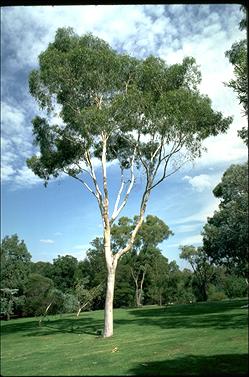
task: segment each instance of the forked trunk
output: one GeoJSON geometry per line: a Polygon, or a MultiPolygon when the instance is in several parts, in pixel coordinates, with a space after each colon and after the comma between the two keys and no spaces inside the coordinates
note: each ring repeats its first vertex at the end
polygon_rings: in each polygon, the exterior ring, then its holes
{"type": "Polygon", "coordinates": [[[108,271],[107,283],[106,298],[105,302],[104,321],[104,332],[103,336],[106,337],[111,337],[113,334],[113,301],[114,295],[115,275],[115,270],[114,268],[108,271]]]}

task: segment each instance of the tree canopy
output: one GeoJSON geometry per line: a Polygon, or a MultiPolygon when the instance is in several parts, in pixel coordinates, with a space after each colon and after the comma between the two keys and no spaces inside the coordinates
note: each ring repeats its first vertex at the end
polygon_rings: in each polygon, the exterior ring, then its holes
{"type": "MultiPolygon", "coordinates": [[[[106,148],[107,160],[118,159],[123,169],[130,167],[135,145],[137,146],[136,161],[142,160],[151,171],[150,162],[154,165],[163,152],[161,148],[172,143],[171,155],[183,145],[195,155],[200,152],[200,141],[210,135],[215,135],[226,130],[232,118],[223,118],[221,113],[212,111],[209,97],[200,94],[197,88],[201,78],[200,72],[193,58],[185,58],[182,63],[169,66],[161,59],[151,56],[143,60],[118,53],[102,40],[90,34],[79,36],[70,28],[57,29],[55,39],[39,57],[39,69],[31,72],[29,81],[30,91],[42,109],[46,109],[48,113],[47,118],[35,117],[33,121],[34,140],[40,148],[40,156],[34,156],[27,162],[34,172],[46,181],[53,175],[56,176],[63,171],[74,177],[83,170],[80,164],[83,160],[88,167],[91,154],[100,159],[103,149],[101,135],[109,139],[106,148]],[[64,124],[53,124],[52,112],[58,112],[64,124]],[[147,142],[141,135],[150,137],[147,142]]],[[[165,165],[169,158],[164,158],[165,165]]]]}
{"type": "MultiPolygon", "coordinates": [[[[247,40],[246,38],[236,42],[232,45],[230,50],[226,51],[225,55],[229,59],[230,63],[234,66],[234,74],[235,78],[230,80],[226,85],[232,88],[237,95],[240,103],[243,107],[244,114],[247,116],[248,114],[248,68],[247,45],[247,40]]],[[[248,17],[247,12],[245,7],[241,6],[244,16],[240,22],[239,25],[240,30],[247,30],[248,21],[248,17]]],[[[243,140],[248,146],[248,130],[244,127],[238,131],[239,135],[243,140]]]]}
{"type": "Polygon", "coordinates": [[[1,288],[18,289],[20,294],[23,292],[25,283],[27,279],[31,266],[31,255],[28,251],[24,240],[19,240],[17,234],[12,235],[4,237],[1,243],[0,249],[1,255],[1,288]]]}
{"type": "Polygon", "coordinates": [[[233,269],[238,273],[246,276],[248,271],[248,163],[238,165],[231,165],[225,172],[220,183],[214,188],[213,192],[215,196],[221,199],[219,210],[214,213],[213,217],[208,218],[208,222],[203,229],[203,238],[204,250],[212,259],[216,263],[224,264],[233,269]]]}

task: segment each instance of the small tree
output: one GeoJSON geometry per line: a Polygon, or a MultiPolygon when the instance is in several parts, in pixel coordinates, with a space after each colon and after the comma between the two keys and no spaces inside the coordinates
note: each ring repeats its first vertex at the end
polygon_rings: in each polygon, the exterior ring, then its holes
{"type": "Polygon", "coordinates": [[[211,264],[208,257],[201,247],[196,248],[192,246],[181,246],[180,258],[187,260],[191,266],[193,270],[196,280],[196,284],[198,288],[197,296],[200,301],[206,301],[208,297],[207,290],[209,284],[215,273],[214,268],[211,264]]]}
{"type": "MultiPolygon", "coordinates": [[[[167,225],[160,219],[156,216],[148,215],[137,233],[136,239],[132,247],[132,251],[127,259],[127,263],[130,269],[131,275],[135,284],[135,298],[136,306],[138,307],[142,306],[143,286],[148,269],[151,267],[160,253],[156,246],[173,234],[167,225]]],[[[118,225],[114,225],[112,228],[112,238],[113,242],[112,247],[114,251],[121,249],[126,246],[130,234],[135,227],[137,222],[137,217],[135,216],[133,221],[127,217],[123,217],[119,219],[118,225]]]]}
{"type": "Polygon", "coordinates": [[[27,281],[31,266],[31,255],[28,251],[25,243],[23,240],[19,240],[17,233],[13,235],[4,237],[2,241],[0,246],[1,260],[1,276],[0,282],[2,288],[18,289],[18,294],[22,295],[24,290],[25,284],[27,281]]]}
{"type": "Polygon", "coordinates": [[[47,110],[47,118],[37,116],[33,120],[33,128],[34,140],[40,150],[40,156],[34,156],[28,160],[28,166],[47,184],[51,176],[56,177],[63,172],[76,180],[89,191],[97,201],[103,224],[104,249],[107,272],[104,337],[113,336],[113,302],[115,275],[118,261],[124,254],[130,251],[141,226],[151,192],[156,187],[166,178],[177,171],[187,161],[200,156],[202,140],[211,135],[215,135],[226,131],[232,119],[212,110],[210,98],[199,93],[200,73],[193,58],[185,58],[181,64],[167,65],[162,59],[151,56],[141,60],[116,52],[106,42],[89,34],[81,36],[76,35],[71,28],[61,28],[56,31],[55,39],[39,57],[39,69],[31,72],[29,80],[30,91],[42,109],[47,110]],[[136,225],[132,231],[125,247],[114,254],[111,249],[111,231],[113,224],[126,204],[135,182],[135,178],[140,168],[144,170],[144,189],[140,200],[136,225]],[[115,161],[120,167],[120,188],[111,214],[107,168],[108,161],[115,161]],[[53,114],[57,111],[64,124],[53,122],[53,114]],[[96,160],[99,160],[102,174],[96,175],[96,160]]]}
{"type": "Polygon", "coordinates": [[[162,306],[165,295],[168,285],[169,272],[168,259],[164,257],[161,253],[159,249],[156,250],[159,251],[155,254],[151,264],[149,268],[150,283],[149,288],[149,296],[156,302],[161,306],[162,306]]]}
{"type": "Polygon", "coordinates": [[[3,314],[6,316],[6,320],[9,320],[11,315],[13,314],[13,312],[14,304],[17,299],[14,295],[18,293],[18,289],[2,288],[1,289],[2,294],[1,297],[1,314],[3,314]]]}

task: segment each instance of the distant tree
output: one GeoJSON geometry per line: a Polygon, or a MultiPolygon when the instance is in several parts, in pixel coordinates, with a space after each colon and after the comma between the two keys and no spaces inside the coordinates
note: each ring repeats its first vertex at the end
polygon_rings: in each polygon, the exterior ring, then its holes
{"type": "Polygon", "coordinates": [[[159,251],[155,256],[149,268],[149,280],[150,278],[149,290],[148,294],[154,301],[155,302],[161,306],[162,305],[165,298],[165,291],[167,290],[168,284],[169,274],[169,270],[168,259],[161,254],[160,250],[157,251],[159,251]]]}
{"type": "MultiPolygon", "coordinates": [[[[234,71],[235,79],[230,80],[227,84],[227,86],[231,87],[237,95],[239,100],[239,103],[243,105],[244,113],[247,117],[248,113],[248,67],[247,60],[248,62],[247,51],[247,38],[233,44],[230,50],[226,51],[225,55],[229,59],[230,63],[234,66],[234,71]]],[[[244,16],[239,25],[240,30],[247,30],[248,20],[248,15],[245,7],[241,6],[244,16]]],[[[238,135],[242,138],[244,142],[248,145],[248,130],[244,127],[238,131],[238,135]]]]}
{"type": "Polygon", "coordinates": [[[89,288],[93,288],[99,284],[104,280],[106,281],[107,277],[107,271],[105,261],[104,249],[103,238],[99,237],[97,237],[90,243],[91,247],[87,250],[86,254],[87,258],[84,262],[86,263],[89,277],[89,288]]]}
{"type": "Polygon", "coordinates": [[[29,78],[30,92],[43,110],[47,110],[47,118],[36,116],[33,120],[33,128],[34,140],[40,151],[40,156],[35,155],[27,161],[29,168],[47,183],[51,177],[64,173],[75,179],[94,196],[97,201],[103,223],[104,254],[108,277],[106,291],[104,337],[113,336],[113,303],[116,267],[120,257],[131,250],[137,234],[142,224],[151,191],[166,178],[180,169],[185,162],[200,156],[202,148],[202,140],[211,135],[216,135],[227,130],[232,119],[212,110],[210,98],[199,93],[198,86],[202,78],[193,58],[185,58],[181,64],[167,65],[162,59],[150,56],[142,60],[115,51],[104,41],[89,34],[81,36],[76,35],[71,28],[61,28],[56,31],[55,39],[39,57],[39,69],[32,71],[29,78]],[[140,200],[137,222],[124,248],[114,254],[111,249],[111,227],[126,204],[140,168],[144,170],[145,185],[140,200]],[[107,161],[116,161],[120,169],[121,185],[111,214],[107,168],[107,161]],[[64,125],[52,124],[53,116],[58,110],[64,125]],[[96,174],[96,158],[101,162],[101,174],[96,174]]]}
{"type": "MultiPolygon", "coordinates": [[[[135,284],[135,290],[136,306],[138,307],[142,305],[143,286],[146,274],[150,266],[152,266],[155,258],[157,258],[160,253],[156,246],[171,235],[173,234],[167,225],[160,219],[156,216],[148,215],[147,216],[137,234],[136,239],[134,242],[132,250],[130,254],[126,259],[130,268],[130,272],[135,284]]],[[[112,229],[112,238],[113,242],[112,247],[114,251],[124,247],[130,234],[135,227],[138,218],[134,217],[133,221],[127,217],[123,217],[118,220],[118,225],[114,225],[112,229]]]]}
{"type": "Polygon", "coordinates": [[[31,273],[37,273],[46,277],[51,278],[52,274],[53,267],[52,263],[48,262],[39,261],[37,262],[31,262],[31,273]]]}
{"type": "Polygon", "coordinates": [[[246,278],[248,273],[248,165],[246,163],[239,165],[231,165],[225,172],[220,183],[213,190],[214,195],[221,200],[218,211],[215,211],[214,215],[208,219],[207,223],[204,227],[202,232],[203,238],[204,251],[212,260],[216,264],[225,265],[231,270],[246,278]]]}
{"type": "Polygon", "coordinates": [[[1,288],[18,289],[18,295],[22,295],[24,290],[25,284],[28,278],[30,272],[31,264],[31,255],[28,251],[26,246],[23,240],[19,240],[17,234],[10,236],[6,236],[1,242],[0,250],[1,254],[1,271],[0,269],[1,277],[1,288]]]}
{"type": "Polygon", "coordinates": [[[41,299],[41,306],[45,305],[45,309],[41,316],[39,322],[40,326],[42,322],[48,313],[53,314],[62,313],[63,311],[63,306],[65,298],[65,296],[63,292],[55,288],[51,287],[44,295],[41,299]]]}
{"type": "Polygon", "coordinates": [[[65,313],[75,313],[78,309],[78,300],[75,294],[71,293],[66,293],[64,294],[63,311],[65,313]]]}
{"type": "Polygon", "coordinates": [[[114,300],[114,307],[133,307],[134,305],[134,299],[135,295],[134,282],[131,275],[130,270],[129,262],[128,260],[130,256],[129,253],[128,253],[121,258],[117,267],[117,272],[115,285],[114,300]]]}
{"type": "Polygon", "coordinates": [[[207,290],[208,290],[208,286],[212,279],[214,275],[214,268],[211,264],[209,259],[205,252],[204,252],[202,247],[195,248],[195,247],[191,245],[189,246],[185,245],[180,247],[181,251],[180,258],[188,261],[192,268],[194,273],[195,282],[198,289],[197,295],[198,301],[206,301],[208,297],[207,290]]]}
{"type": "Polygon", "coordinates": [[[28,281],[26,285],[25,292],[26,299],[25,308],[26,314],[32,316],[43,315],[47,308],[51,302],[51,293],[54,288],[54,285],[52,280],[41,275],[37,274],[30,274],[28,281]]]}
{"type": "Polygon", "coordinates": [[[77,317],[78,317],[83,309],[91,307],[93,300],[100,296],[103,290],[103,285],[104,281],[95,287],[94,287],[90,289],[86,289],[86,284],[88,281],[88,279],[84,279],[76,285],[75,291],[78,302],[78,306],[77,317]]]}
{"type": "Polygon", "coordinates": [[[18,289],[2,288],[1,289],[1,314],[3,314],[6,318],[6,320],[9,320],[11,315],[13,314],[14,304],[14,303],[17,299],[18,298],[14,296],[18,293],[18,289]]]}
{"type": "Polygon", "coordinates": [[[70,255],[60,256],[59,254],[58,257],[54,259],[53,260],[53,265],[51,273],[51,279],[52,279],[54,283],[56,288],[60,289],[64,293],[68,292],[73,291],[75,284],[76,278],[75,274],[77,269],[78,262],[77,258],[74,257],[70,255]]]}
{"type": "Polygon", "coordinates": [[[165,300],[166,304],[171,303],[175,303],[180,301],[179,298],[179,292],[180,294],[181,295],[183,294],[179,291],[179,287],[181,279],[181,272],[178,265],[177,265],[176,261],[171,261],[168,266],[169,275],[168,276],[168,282],[165,294],[165,300]]]}

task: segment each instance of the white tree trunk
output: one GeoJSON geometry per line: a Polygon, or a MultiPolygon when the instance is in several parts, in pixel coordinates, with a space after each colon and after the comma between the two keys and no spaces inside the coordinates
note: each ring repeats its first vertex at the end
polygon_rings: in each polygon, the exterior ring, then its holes
{"type": "Polygon", "coordinates": [[[104,332],[103,336],[106,337],[111,337],[113,334],[113,301],[114,295],[115,275],[115,268],[111,268],[113,269],[108,270],[107,284],[106,297],[105,303],[104,322],[104,332]]]}

